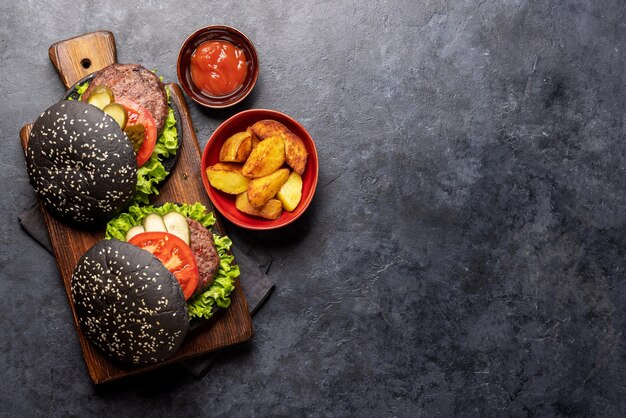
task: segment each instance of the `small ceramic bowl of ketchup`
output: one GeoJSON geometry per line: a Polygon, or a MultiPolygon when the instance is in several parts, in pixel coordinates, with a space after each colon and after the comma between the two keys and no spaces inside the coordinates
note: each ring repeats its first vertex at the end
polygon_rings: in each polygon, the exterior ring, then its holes
{"type": "Polygon", "coordinates": [[[188,96],[200,105],[211,108],[223,108],[235,105],[247,97],[255,85],[258,77],[259,67],[258,58],[254,45],[246,35],[232,27],[215,25],[201,28],[188,37],[181,47],[177,62],[177,75],[183,89],[188,96]]]}

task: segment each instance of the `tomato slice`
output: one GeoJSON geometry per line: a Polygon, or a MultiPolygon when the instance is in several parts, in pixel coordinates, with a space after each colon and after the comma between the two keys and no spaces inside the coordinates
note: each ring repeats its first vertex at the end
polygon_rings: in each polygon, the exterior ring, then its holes
{"type": "Polygon", "coordinates": [[[128,120],[126,126],[132,126],[138,124],[143,124],[145,128],[144,140],[136,154],[137,164],[139,167],[146,163],[150,158],[154,150],[157,139],[157,132],[156,121],[149,111],[138,103],[125,97],[115,96],[115,102],[122,105],[125,109],[128,116],[128,120]]]}
{"type": "Polygon", "coordinates": [[[172,272],[181,286],[186,300],[190,298],[194,292],[198,284],[199,274],[195,257],[190,247],[180,238],[170,233],[164,232],[151,231],[140,233],[131,238],[128,242],[140,248],[147,250],[158,258],[170,272],[172,272]]]}

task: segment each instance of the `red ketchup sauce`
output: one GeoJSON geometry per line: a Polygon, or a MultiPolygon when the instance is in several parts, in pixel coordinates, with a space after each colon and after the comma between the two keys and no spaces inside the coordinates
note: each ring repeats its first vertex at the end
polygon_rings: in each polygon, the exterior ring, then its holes
{"type": "Polygon", "coordinates": [[[191,56],[191,75],[194,85],[210,96],[224,96],[233,92],[239,88],[244,82],[247,72],[247,62],[243,50],[226,41],[207,41],[198,46],[191,56]]]}

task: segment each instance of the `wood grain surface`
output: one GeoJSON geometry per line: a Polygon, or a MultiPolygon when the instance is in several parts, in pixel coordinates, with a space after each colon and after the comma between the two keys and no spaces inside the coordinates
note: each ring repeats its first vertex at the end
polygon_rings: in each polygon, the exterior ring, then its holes
{"type": "Polygon", "coordinates": [[[84,77],[109,65],[117,62],[115,40],[113,33],[109,31],[98,31],[85,34],[69,39],[57,42],[49,48],[49,56],[59,75],[66,88],[68,88],[84,77]]]}
{"type": "MultiPolygon", "coordinates": [[[[165,362],[147,366],[128,366],[112,360],[89,342],[80,328],[70,293],[70,283],[73,270],[81,255],[98,241],[104,238],[104,228],[92,231],[74,228],[57,220],[40,204],[40,208],[47,227],[59,271],[65,287],[88,371],[94,383],[98,384],[147,371],[248,340],[253,334],[252,322],[243,292],[238,280],[231,296],[231,305],[228,309],[220,311],[209,321],[190,332],[178,352],[165,362]]],[[[166,202],[191,203],[200,202],[215,213],[214,209],[203,187],[200,171],[200,150],[186,103],[181,90],[177,84],[165,84],[171,95],[171,105],[179,112],[181,125],[177,127],[182,144],[178,161],[166,182],[160,190],[160,194],[152,201],[156,204],[166,202]]],[[[20,132],[22,147],[26,150],[32,125],[23,126],[20,132]]],[[[219,220],[214,227],[217,233],[225,233],[219,220]]],[[[64,80],[74,80],[77,75],[68,75],[64,80]]],[[[98,50],[90,51],[90,56],[98,56],[98,50]]],[[[105,57],[97,62],[108,62],[105,57]]],[[[105,53],[109,54],[111,49],[107,47],[105,53]]],[[[66,67],[61,65],[63,75],[66,67]]],[[[83,41],[78,37],[72,39],[83,41]]]]}

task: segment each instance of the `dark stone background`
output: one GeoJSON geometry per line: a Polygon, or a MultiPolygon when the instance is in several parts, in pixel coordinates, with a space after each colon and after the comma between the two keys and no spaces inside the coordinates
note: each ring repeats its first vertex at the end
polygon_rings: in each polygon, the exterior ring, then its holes
{"type": "Polygon", "coordinates": [[[622,416],[626,413],[625,343],[626,191],[625,169],[626,7],[622,1],[473,1],[305,2],[128,2],[48,0],[0,3],[1,108],[0,255],[0,415],[10,417],[45,416],[402,416],[622,416]],[[298,223],[273,233],[249,233],[227,224],[234,241],[259,240],[275,257],[270,272],[278,287],[254,320],[256,334],[250,343],[230,350],[199,379],[177,366],[103,387],[94,387],[87,375],[54,259],[20,229],[16,216],[34,202],[18,140],[18,129],[62,96],[64,89],[48,59],[47,48],[54,42],[101,28],[116,33],[119,62],[138,62],[159,70],[167,81],[176,81],[175,64],[179,47],[190,32],[210,24],[229,24],[245,32],[256,44],[262,65],[258,86],[245,102],[229,110],[211,112],[189,103],[201,147],[222,120],[248,107],[282,110],[299,120],[315,138],[320,158],[320,183],[312,206],[298,223]]]}

